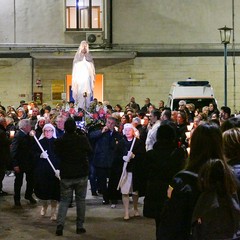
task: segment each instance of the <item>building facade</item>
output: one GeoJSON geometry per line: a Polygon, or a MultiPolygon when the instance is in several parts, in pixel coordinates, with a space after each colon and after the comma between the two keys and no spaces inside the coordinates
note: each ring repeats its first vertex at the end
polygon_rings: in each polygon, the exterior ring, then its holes
{"type": "Polygon", "coordinates": [[[124,0],[119,1],[103,0],[65,1],[53,0],[30,1],[22,0],[0,0],[0,100],[3,105],[18,105],[21,99],[29,101],[41,95],[41,100],[53,106],[62,100],[62,93],[68,93],[68,85],[65,78],[71,74],[73,57],[81,41],[86,39],[92,41],[90,50],[94,58],[96,73],[103,77],[103,100],[108,100],[111,105],[120,104],[124,106],[129,100],[131,96],[135,96],[137,102],[142,106],[146,97],[150,98],[152,103],[157,105],[160,99],[166,101],[172,82],[189,78],[204,80],[209,80],[214,88],[219,107],[224,104],[224,49],[221,43],[218,28],[225,26],[232,27],[233,38],[228,46],[227,68],[228,104],[233,110],[240,111],[240,80],[239,56],[240,20],[239,16],[240,5],[239,1],[209,0],[154,0],[150,1],[124,0]]]}

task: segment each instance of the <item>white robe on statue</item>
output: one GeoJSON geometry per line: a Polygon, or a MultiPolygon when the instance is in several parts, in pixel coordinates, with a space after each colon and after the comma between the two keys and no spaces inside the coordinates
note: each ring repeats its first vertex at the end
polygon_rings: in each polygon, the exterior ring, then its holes
{"type": "Polygon", "coordinates": [[[72,95],[75,102],[78,107],[86,110],[88,108],[93,97],[93,92],[95,77],[95,70],[93,62],[87,61],[85,57],[85,55],[81,61],[77,61],[73,64],[72,79],[72,95]],[[84,97],[84,95],[86,92],[88,96],[84,97]]]}

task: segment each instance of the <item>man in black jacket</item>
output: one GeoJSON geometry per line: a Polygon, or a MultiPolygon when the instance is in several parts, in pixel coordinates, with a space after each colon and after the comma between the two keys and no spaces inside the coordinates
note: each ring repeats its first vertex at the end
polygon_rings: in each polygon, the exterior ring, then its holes
{"type": "Polygon", "coordinates": [[[6,192],[2,190],[3,185],[2,184],[3,179],[4,179],[7,163],[9,162],[10,158],[10,142],[6,134],[6,121],[4,117],[0,117],[0,144],[1,148],[0,161],[0,196],[6,196],[7,194],[6,192]]]}
{"type": "Polygon", "coordinates": [[[116,119],[112,117],[109,117],[106,122],[106,126],[99,130],[92,131],[89,135],[89,139],[95,143],[95,146],[93,156],[93,163],[96,170],[96,174],[98,183],[98,186],[102,192],[103,196],[103,204],[109,204],[109,197],[107,180],[110,176],[113,160],[113,156],[116,145],[122,138],[122,135],[115,130],[116,123],[116,119]]]}
{"type": "Polygon", "coordinates": [[[57,139],[55,145],[56,149],[56,153],[60,159],[60,174],[61,178],[60,185],[61,193],[60,202],[57,219],[57,226],[56,235],[59,236],[63,235],[63,229],[68,208],[72,198],[73,190],[75,191],[76,207],[77,212],[76,233],[79,234],[87,232],[84,227],[83,229],[83,225],[85,218],[85,201],[87,190],[88,175],[89,171],[88,157],[88,153],[92,150],[89,142],[86,136],[77,134],[75,121],[71,118],[66,120],[64,125],[65,133],[61,138],[57,139]]]}
{"type": "Polygon", "coordinates": [[[14,198],[15,206],[21,207],[20,197],[21,189],[23,182],[23,177],[25,172],[27,185],[26,183],[25,199],[29,200],[31,204],[37,204],[36,200],[32,197],[33,191],[34,168],[34,158],[32,150],[32,141],[30,136],[28,135],[31,130],[31,124],[29,119],[22,119],[19,123],[19,131],[15,135],[12,142],[11,147],[11,155],[13,163],[13,168],[15,172],[14,193],[14,198]]]}

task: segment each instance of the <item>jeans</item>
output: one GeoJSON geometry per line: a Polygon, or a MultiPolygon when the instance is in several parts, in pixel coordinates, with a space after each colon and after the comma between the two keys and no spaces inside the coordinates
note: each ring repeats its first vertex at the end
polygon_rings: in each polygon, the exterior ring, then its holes
{"type": "Polygon", "coordinates": [[[88,176],[85,177],[76,179],[62,179],[60,183],[60,189],[61,193],[57,219],[57,225],[61,225],[64,226],[66,216],[68,208],[72,198],[73,192],[74,190],[75,192],[76,207],[77,215],[77,220],[76,225],[77,229],[82,228],[85,218],[85,201],[87,190],[88,176]]]}

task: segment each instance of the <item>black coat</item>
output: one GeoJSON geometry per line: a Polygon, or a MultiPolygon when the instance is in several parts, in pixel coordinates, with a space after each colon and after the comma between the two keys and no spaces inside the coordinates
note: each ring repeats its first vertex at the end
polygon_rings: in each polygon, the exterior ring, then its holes
{"type": "Polygon", "coordinates": [[[186,171],[180,171],[174,178],[172,185],[173,189],[171,197],[167,202],[164,207],[161,216],[161,220],[158,231],[157,238],[159,240],[190,240],[191,224],[192,216],[195,205],[199,196],[200,196],[200,192],[198,186],[198,175],[194,173],[186,171]]]}
{"type": "Polygon", "coordinates": [[[154,145],[153,150],[148,151],[145,163],[145,170],[147,174],[147,185],[145,197],[144,202],[144,210],[143,212],[145,217],[155,218],[160,219],[160,214],[164,204],[167,199],[167,190],[171,181],[175,174],[184,168],[185,162],[185,150],[182,148],[176,148],[170,145],[166,146],[161,145],[157,143],[154,145]]]}
{"type": "Polygon", "coordinates": [[[177,125],[177,136],[179,143],[185,145],[187,148],[188,144],[186,141],[186,137],[185,133],[188,132],[187,126],[186,122],[185,124],[177,125]]]}
{"type": "Polygon", "coordinates": [[[88,153],[89,153],[93,150],[92,149],[88,140],[86,136],[82,135],[77,135],[77,133],[64,133],[64,135],[60,138],[55,140],[55,151],[60,160],[60,173],[61,179],[72,179],[81,178],[87,176],[88,176],[89,172],[88,153]]]}
{"type": "MultiPolygon", "coordinates": [[[[144,196],[146,187],[145,174],[143,163],[146,153],[144,144],[141,140],[137,139],[136,140],[132,151],[135,156],[133,159],[131,159],[127,166],[127,170],[128,172],[132,172],[133,176],[133,191],[137,191],[139,192],[139,196],[144,196]]],[[[120,140],[116,147],[116,149],[114,153],[114,160],[113,164],[114,178],[115,184],[110,183],[110,190],[112,186],[112,188],[117,189],[118,183],[120,179],[122,172],[122,167],[124,162],[123,157],[123,156],[128,155],[127,154],[130,149],[132,142],[133,141],[128,141],[125,136],[124,136],[122,140],[120,140]]],[[[111,197],[111,192],[110,194],[110,199],[111,197]]]]}
{"type": "MultiPolygon", "coordinates": [[[[47,159],[41,158],[40,157],[40,156],[42,152],[38,145],[36,143],[35,150],[35,156],[36,162],[34,174],[34,190],[35,194],[39,199],[46,200],[58,200],[59,202],[60,196],[60,185],[59,180],[55,175],[55,173],[49,163],[47,159]]],[[[54,151],[54,138],[49,139],[45,138],[44,138],[39,141],[44,150],[47,150],[47,153],[49,157],[49,159],[55,168],[55,169],[59,169],[60,162],[56,155],[54,151]]]]}
{"type": "Polygon", "coordinates": [[[2,130],[0,127],[0,147],[1,151],[0,158],[0,170],[5,170],[8,164],[9,164],[10,158],[10,141],[7,137],[6,133],[3,128],[2,130]]]}
{"type": "Polygon", "coordinates": [[[90,132],[89,137],[89,138],[94,145],[93,161],[93,165],[96,167],[101,168],[111,168],[112,166],[113,160],[113,156],[116,145],[122,137],[120,133],[119,133],[114,130],[110,135],[110,131],[104,132],[103,134],[101,130],[98,130],[90,132]]]}
{"type": "Polygon", "coordinates": [[[227,193],[223,194],[218,194],[216,191],[212,190],[210,191],[203,191],[200,196],[198,200],[194,209],[192,220],[192,224],[193,240],[199,240],[234,239],[240,239],[240,210],[238,197],[235,194],[229,195],[227,193]],[[197,222],[201,218],[201,223],[197,222]]]}
{"type": "Polygon", "coordinates": [[[10,151],[11,149],[11,156],[13,164],[13,168],[14,167],[18,166],[19,167],[21,171],[25,172],[26,171],[33,171],[35,163],[34,161],[33,148],[33,139],[27,134],[20,130],[18,130],[14,137],[12,141],[10,151]]]}
{"type": "Polygon", "coordinates": [[[236,158],[232,159],[231,159],[227,162],[229,166],[231,166],[233,170],[235,176],[237,180],[238,188],[238,197],[240,200],[240,161],[236,155],[236,158]]]}

